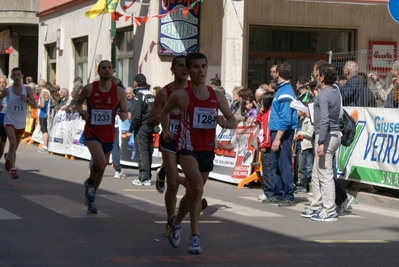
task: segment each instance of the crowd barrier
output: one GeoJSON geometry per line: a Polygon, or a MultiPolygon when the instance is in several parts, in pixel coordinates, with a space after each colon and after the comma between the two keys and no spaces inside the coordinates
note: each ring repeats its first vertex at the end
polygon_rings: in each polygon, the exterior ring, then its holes
{"type": "MultiPolygon", "coordinates": [[[[397,167],[399,160],[399,123],[397,119],[399,115],[399,110],[395,109],[352,107],[344,108],[350,113],[357,113],[357,129],[354,142],[348,147],[340,146],[337,156],[337,165],[340,178],[388,188],[399,189],[399,174],[397,167]]],[[[251,175],[252,171],[257,171],[253,164],[256,152],[250,143],[255,141],[256,126],[241,122],[234,130],[217,128],[217,141],[218,147],[215,151],[214,169],[210,174],[211,178],[229,183],[238,184],[251,175]]],[[[48,148],[50,152],[72,156],[89,160],[90,156],[88,150],[81,141],[82,134],[85,122],[77,113],[68,113],[59,110],[50,120],[49,143],[48,148]]],[[[134,140],[125,136],[130,124],[120,122],[119,126],[120,132],[121,164],[124,165],[138,167],[134,155],[134,140]]],[[[162,162],[161,154],[159,150],[159,134],[154,134],[153,168],[159,167],[162,162]]],[[[37,125],[31,137],[35,142],[42,143],[40,129],[37,125]]]]}

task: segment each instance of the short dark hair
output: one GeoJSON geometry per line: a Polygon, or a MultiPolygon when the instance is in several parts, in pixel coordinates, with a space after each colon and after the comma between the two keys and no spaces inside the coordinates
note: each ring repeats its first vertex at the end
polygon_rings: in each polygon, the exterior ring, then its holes
{"type": "Polygon", "coordinates": [[[187,54],[185,61],[186,67],[189,68],[191,67],[192,63],[193,60],[204,59],[205,59],[206,63],[208,63],[208,61],[206,57],[203,53],[197,52],[194,52],[187,54]]]}
{"type": "Polygon", "coordinates": [[[108,60],[102,60],[98,65],[98,70],[100,70],[101,65],[106,62],[111,64],[111,65],[113,68],[112,63],[112,62],[108,60]]]}
{"type": "Polygon", "coordinates": [[[172,61],[172,65],[171,66],[172,68],[176,66],[177,62],[177,59],[181,58],[184,59],[187,57],[184,55],[179,55],[175,57],[174,57],[172,61]]]}
{"type": "Polygon", "coordinates": [[[276,72],[278,72],[280,77],[284,79],[285,80],[289,80],[291,77],[291,66],[287,63],[279,63],[276,68],[276,72]]]}
{"type": "Polygon", "coordinates": [[[332,85],[337,81],[338,77],[337,72],[335,68],[332,64],[328,64],[328,63],[320,66],[319,70],[318,68],[319,74],[320,76],[324,77],[324,84],[327,85],[332,85]]]}
{"type": "Polygon", "coordinates": [[[302,76],[298,78],[297,82],[302,85],[304,85],[309,82],[309,79],[307,77],[303,76],[302,76]]]}
{"type": "Polygon", "coordinates": [[[15,68],[14,68],[10,71],[13,72],[20,71],[22,73],[21,69],[17,67],[15,68]]]}

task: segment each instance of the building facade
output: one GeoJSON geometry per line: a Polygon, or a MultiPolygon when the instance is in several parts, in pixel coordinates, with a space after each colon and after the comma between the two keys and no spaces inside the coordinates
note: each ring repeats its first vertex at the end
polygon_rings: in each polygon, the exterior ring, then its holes
{"type": "MultiPolygon", "coordinates": [[[[262,83],[270,82],[269,68],[279,62],[287,62],[293,66],[293,80],[300,76],[309,76],[315,60],[328,59],[328,51],[339,52],[368,50],[370,41],[399,42],[399,25],[390,17],[387,7],[387,0],[364,1],[340,1],[256,0],[225,0],[221,1],[203,0],[200,5],[199,51],[207,55],[209,66],[208,79],[219,76],[226,90],[231,91],[236,84],[255,89],[262,83]]],[[[140,72],[147,76],[148,83],[154,86],[161,86],[171,81],[170,65],[173,56],[158,53],[160,40],[160,1],[166,4],[179,3],[183,6],[195,5],[193,0],[142,0],[140,9],[132,16],[123,12],[119,6],[119,11],[123,16],[115,23],[115,38],[111,38],[113,28],[110,14],[105,14],[92,19],[86,18],[85,13],[98,1],[94,0],[40,0],[39,19],[38,77],[51,81],[55,79],[60,86],[71,88],[74,77],[81,76],[85,82],[92,82],[96,77],[96,65],[103,59],[113,59],[117,74],[125,86],[131,86],[133,76],[140,72]],[[135,20],[134,17],[146,18],[146,20],[135,20]]]]}
{"type": "Polygon", "coordinates": [[[39,19],[35,16],[39,8],[39,0],[32,0],[28,1],[22,0],[2,0],[0,7],[0,76],[4,76],[9,77],[11,69],[15,67],[20,67],[25,76],[30,76],[35,78],[37,74],[38,59],[37,55],[38,39],[38,25],[39,19]]]}

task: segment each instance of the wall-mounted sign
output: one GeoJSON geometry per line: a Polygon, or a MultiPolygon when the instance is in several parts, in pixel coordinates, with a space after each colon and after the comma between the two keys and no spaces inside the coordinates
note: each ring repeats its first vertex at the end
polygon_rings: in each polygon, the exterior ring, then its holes
{"type": "Polygon", "coordinates": [[[369,70],[376,72],[380,75],[386,75],[390,70],[394,61],[396,60],[397,56],[397,43],[395,42],[369,41],[369,48],[370,49],[369,56],[369,70]]]}
{"type": "Polygon", "coordinates": [[[389,13],[393,20],[395,20],[398,24],[399,22],[399,0],[389,0],[388,3],[388,9],[389,13]]]}
{"type": "Polygon", "coordinates": [[[200,14],[200,2],[197,2],[192,9],[189,9],[190,5],[197,1],[190,0],[182,1],[161,0],[160,3],[160,10],[159,14],[160,18],[159,37],[159,48],[158,53],[161,55],[185,55],[190,52],[198,51],[199,45],[200,14]]]}

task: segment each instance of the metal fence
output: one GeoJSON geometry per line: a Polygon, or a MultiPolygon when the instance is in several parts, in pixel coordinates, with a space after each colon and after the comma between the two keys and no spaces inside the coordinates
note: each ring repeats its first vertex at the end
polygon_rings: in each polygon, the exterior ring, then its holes
{"type": "MultiPolygon", "coordinates": [[[[394,61],[397,60],[397,48],[393,48],[391,49],[382,49],[364,50],[349,52],[335,53],[332,51],[329,52],[329,62],[336,67],[340,81],[341,80],[345,79],[343,72],[344,67],[347,61],[353,61],[357,63],[359,68],[358,73],[359,77],[364,84],[366,86],[370,89],[373,85],[370,79],[366,78],[368,73],[372,73],[379,77],[379,81],[382,85],[385,90],[392,84],[392,77],[391,68],[394,61]]],[[[385,104],[383,102],[379,101],[378,96],[375,95],[377,102],[377,106],[382,106],[385,104]]]]}

